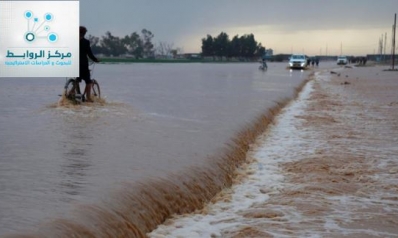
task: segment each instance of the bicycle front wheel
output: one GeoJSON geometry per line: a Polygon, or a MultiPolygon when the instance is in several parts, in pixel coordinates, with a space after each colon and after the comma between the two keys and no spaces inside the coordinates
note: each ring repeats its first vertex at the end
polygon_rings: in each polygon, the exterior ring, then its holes
{"type": "Polygon", "coordinates": [[[76,93],[77,83],[75,79],[71,78],[66,83],[64,87],[64,94],[65,98],[69,99],[70,100],[75,100],[76,93]]]}
{"type": "Polygon", "coordinates": [[[94,78],[92,81],[92,96],[96,99],[97,99],[101,98],[100,93],[100,87],[98,83],[94,78]]]}

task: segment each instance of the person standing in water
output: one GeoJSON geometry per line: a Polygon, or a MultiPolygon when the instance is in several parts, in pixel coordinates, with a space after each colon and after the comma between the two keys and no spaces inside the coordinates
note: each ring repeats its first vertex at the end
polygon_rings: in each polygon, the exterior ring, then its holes
{"type": "Polygon", "coordinates": [[[265,52],[264,55],[262,57],[262,67],[263,69],[267,69],[268,67],[267,68],[266,58],[267,54],[265,52]]]}
{"type": "Polygon", "coordinates": [[[88,57],[95,62],[99,62],[99,60],[93,55],[90,44],[89,39],[88,41],[85,37],[86,32],[87,34],[87,28],[83,26],[80,26],[79,29],[80,40],[79,43],[79,58],[80,62],[79,69],[79,80],[83,79],[85,81],[86,87],[85,85],[86,101],[89,102],[93,102],[91,98],[91,90],[92,82],[90,74],[88,57]]]}

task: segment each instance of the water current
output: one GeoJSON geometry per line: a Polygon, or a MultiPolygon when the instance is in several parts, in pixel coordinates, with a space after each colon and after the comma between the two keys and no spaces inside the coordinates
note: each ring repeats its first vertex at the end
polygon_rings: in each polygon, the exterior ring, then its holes
{"type": "Polygon", "coordinates": [[[97,236],[112,237],[115,233],[93,228],[93,224],[105,226],[108,220],[131,220],[131,225],[125,225],[138,237],[164,220],[170,213],[190,211],[198,204],[203,204],[224,186],[225,176],[218,169],[222,169],[219,158],[227,153],[233,140],[242,129],[252,124],[255,119],[277,105],[279,101],[294,97],[296,88],[308,78],[312,70],[300,71],[288,71],[284,63],[270,63],[267,72],[257,70],[258,64],[248,63],[194,64],[99,64],[94,67],[94,76],[100,83],[105,104],[86,104],[69,107],[57,106],[65,82],[65,78],[0,78],[0,236],[22,232],[61,237],[68,229],[97,236]],[[175,204],[161,205],[157,200],[159,190],[165,196],[161,198],[175,204]],[[163,213],[160,217],[153,217],[147,222],[148,214],[163,213]],[[167,197],[166,192],[178,194],[177,198],[167,197]],[[139,218],[143,218],[139,223],[133,223],[139,218]],[[130,218],[133,213],[137,218],[130,218]]]}

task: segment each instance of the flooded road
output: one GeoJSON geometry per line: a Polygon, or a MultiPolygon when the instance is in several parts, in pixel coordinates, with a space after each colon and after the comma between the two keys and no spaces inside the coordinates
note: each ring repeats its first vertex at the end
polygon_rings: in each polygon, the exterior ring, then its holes
{"type": "Polygon", "coordinates": [[[231,187],[222,191],[201,209],[189,214],[174,215],[147,235],[152,238],[164,238],[187,237],[193,238],[272,237],[343,237],[347,238],[370,237],[398,237],[398,166],[397,127],[398,105],[396,73],[385,71],[383,66],[371,67],[347,68],[343,71],[337,71],[345,77],[334,76],[328,72],[316,72],[313,80],[306,84],[297,99],[285,107],[275,119],[275,123],[267,128],[267,132],[258,137],[258,141],[247,154],[247,159],[251,163],[243,164],[239,169],[238,181],[231,187]]]}
{"type": "Polygon", "coordinates": [[[148,179],[165,178],[171,174],[178,174],[188,168],[206,166],[207,159],[222,152],[227,142],[243,127],[259,114],[274,106],[276,101],[293,96],[295,87],[307,79],[311,71],[288,71],[284,63],[270,63],[268,72],[259,71],[257,63],[227,64],[133,64],[95,65],[94,76],[100,83],[102,94],[107,103],[103,105],[84,105],[73,107],[56,107],[65,79],[59,78],[0,78],[0,235],[36,229],[41,224],[55,218],[68,216],[68,212],[78,204],[97,202],[107,197],[108,193],[124,182],[140,183],[148,179]]]}

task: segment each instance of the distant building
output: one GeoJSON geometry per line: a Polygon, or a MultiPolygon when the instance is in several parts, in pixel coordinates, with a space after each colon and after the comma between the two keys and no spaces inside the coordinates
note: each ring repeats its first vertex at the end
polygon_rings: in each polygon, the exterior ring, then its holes
{"type": "Polygon", "coordinates": [[[202,57],[203,56],[199,53],[185,53],[184,55],[186,59],[201,59],[202,57]]]}
{"type": "MultiPolygon", "coordinates": [[[[369,60],[379,62],[392,61],[393,56],[391,55],[393,54],[367,54],[366,57],[369,60]]],[[[398,59],[398,55],[396,53],[394,59],[395,60],[397,60],[398,59]]]]}

